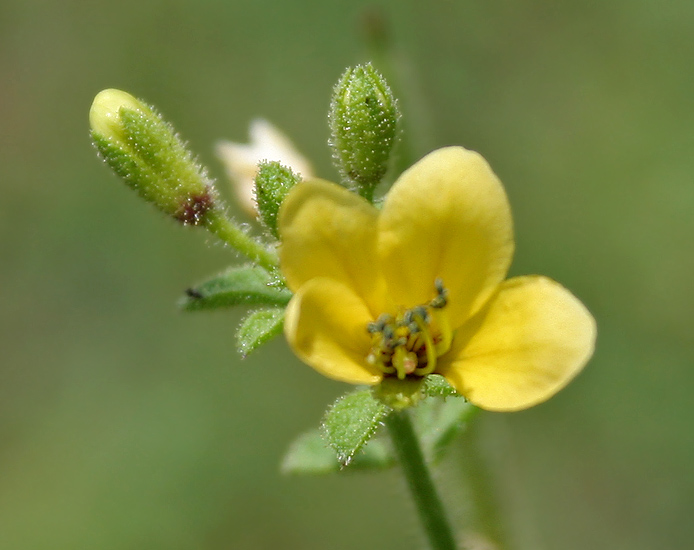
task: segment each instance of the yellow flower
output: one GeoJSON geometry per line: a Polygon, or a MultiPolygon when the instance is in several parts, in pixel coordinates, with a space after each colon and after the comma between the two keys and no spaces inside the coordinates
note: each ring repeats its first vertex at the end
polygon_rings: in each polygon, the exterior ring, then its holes
{"type": "Polygon", "coordinates": [[[379,210],[355,194],[335,184],[316,179],[299,183],[290,193],[281,208],[279,220],[281,268],[294,295],[286,311],[285,332],[288,342],[299,358],[327,377],[355,384],[377,384],[387,377],[417,377],[434,372],[443,375],[457,391],[478,407],[498,411],[520,410],[544,401],[560,390],[580,371],[593,353],[596,330],[594,319],[580,301],[558,283],[539,275],[506,279],[514,248],[512,221],[508,200],[500,182],[481,155],[456,146],[431,152],[399,177],[379,210]]]}

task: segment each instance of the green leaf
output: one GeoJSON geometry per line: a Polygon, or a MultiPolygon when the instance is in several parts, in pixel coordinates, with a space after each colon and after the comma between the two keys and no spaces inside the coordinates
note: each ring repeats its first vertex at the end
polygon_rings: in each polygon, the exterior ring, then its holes
{"type": "Polygon", "coordinates": [[[386,415],[390,413],[391,409],[372,396],[371,388],[354,391],[340,398],[329,408],[324,417],[322,426],[324,436],[329,445],[335,450],[339,463],[343,466],[350,464],[355,456],[375,433],[386,415]]]}
{"type": "Polygon", "coordinates": [[[288,303],[292,295],[289,290],[279,285],[276,279],[264,269],[258,266],[244,266],[232,268],[198,285],[187,289],[186,294],[179,302],[179,306],[186,311],[191,311],[224,308],[241,305],[260,305],[283,306],[288,303]]]}
{"type": "Polygon", "coordinates": [[[237,332],[237,348],[244,358],[246,356],[268,341],[282,332],[284,319],[284,308],[274,308],[270,309],[264,309],[253,312],[245,318],[237,332]]]}
{"type": "MultiPolygon", "coordinates": [[[[328,446],[320,431],[316,429],[308,432],[296,439],[289,449],[282,463],[281,469],[284,474],[322,474],[335,473],[342,470],[342,466],[336,455],[335,451],[328,446]]],[[[350,464],[349,471],[361,470],[384,469],[394,465],[394,459],[390,450],[382,440],[372,439],[368,444],[362,447],[362,452],[356,455],[350,464]]]]}
{"type": "Polygon", "coordinates": [[[419,436],[423,451],[428,460],[435,462],[440,459],[448,446],[455,436],[463,431],[479,409],[461,397],[449,399],[430,398],[423,401],[419,406],[414,409],[414,416],[415,426],[419,436]]]}

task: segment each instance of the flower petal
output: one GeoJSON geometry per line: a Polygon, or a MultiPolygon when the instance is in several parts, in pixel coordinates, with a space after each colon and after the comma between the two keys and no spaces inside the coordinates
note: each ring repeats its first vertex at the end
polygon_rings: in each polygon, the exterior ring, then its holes
{"type": "Polygon", "coordinates": [[[303,361],[327,377],[354,384],[375,384],[381,381],[383,374],[365,362],[370,350],[370,339],[367,330],[367,325],[373,318],[364,302],[345,285],[328,278],[314,278],[304,284],[292,298],[285,313],[285,335],[295,354],[303,361]]]}
{"type": "Polygon", "coordinates": [[[336,184],[317,179],[299,183],[292,189],[282,205],[278,220],[278,227],[282,242],[280,253],[281,268],[291,289],[296,291],[309,280],[315,277],[327,277],[346,285],[371,306],[373,316],[377,316],[383,299],[383,285],[377,271],[375,248],[378,211],[361,197],[336,184]]]}
{"type": "Polygon", "coordinates": [[[487,163],[479,154],[460,147],[448,147],[432,152],[401,175],[388,194],[379,221],[379,255],[391,298],[396,304],[408,307],[427,302],[435,296],[434,280],[440,276],[449,294],[448,313],[453,327],[459,326],[482,307],[505,276],[511,263],[514,245],[510,208],[502,185],[487,163]]]}
{"type": "Polygon", "coordinates": [[[455,337],[454,349],[442,359],[439,370],[457,390],[474,404],[484,409],[498,411],[510,411],[524,409],[546,400],[565,386],[583,367],[593,353],[596,334],[595,321],[582,303],[561,285],[547,278],[538,276],[515,277],[503,283],[498,294],[481,314],[459,330],[455,337]]]}

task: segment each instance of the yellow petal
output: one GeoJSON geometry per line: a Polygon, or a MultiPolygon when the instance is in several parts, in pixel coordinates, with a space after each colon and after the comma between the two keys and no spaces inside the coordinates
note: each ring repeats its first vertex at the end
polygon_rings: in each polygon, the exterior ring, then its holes
{"type": "Polygon", "coordinates": [[[290,192],[281,207],[278,220],[278,227],[282,242],[280,253],[281,267],[290,288],[296,292],[304,283],[315,277],[327,277],[346,285],[357,295],[363,298],[372,308],[371,312],[374,317],[382,312],[378,310],[383,299],[383,286],[378,275],[375,250],[378,211],[361,197],[336,184],[321,180],[311,180],[297,184],[290,192]]]}
{"type": "Polygon", "coordinates": [[[364,302],[347,287],[331,279],[323,278],[315,278],[304,284],[292,298],[285,313],[285,335],[293,350],[300,359],[327,377],[354,384],[375,384],[381,381],[383,374],[365,362],[371,346],[367,325],[373,318],[364,302]]]}
{"type": "Polygon", "coordinates": [[[458,391],[480,408],[496,411],[510,411],[524,409],[546,400],[565,386],[583,367],[593,353],[596,334],[595,321],[582,303],[561,285],[545,277],[528,276],[510,279],[502,284],[500,290],[480,316],[461,328],[455,336],[454,348],[442,359],[439,370],[458,391]]]}
{"type": "Polygon", "coordinates": [[[429,154],[401,175],[388,194],[380,217],[379,253],[390,296],[396,304],[408,307],[427,302],[435,296],[434,281],[439,276],[450,293],[447,309],[453,327],[459,326],[483,306],[506,275],[513,255],[513,235],[510,208],[503,187],[486,162],[479,154],[459,147],[448,147],[429,154]]]}

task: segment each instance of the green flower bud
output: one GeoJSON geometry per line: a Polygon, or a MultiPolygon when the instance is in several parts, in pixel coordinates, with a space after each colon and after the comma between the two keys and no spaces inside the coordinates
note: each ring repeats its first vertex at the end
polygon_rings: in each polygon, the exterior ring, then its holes
{"type": "Polygon", "coordinates": [[[329,121],[331,132],[330,144],[333,149],[335,163],[343,178],[363,196],[371,201],[375,188],[387,171],[390,154],[395,143],[399,113],[396,101],[384,78],[369,64],[349,68],[345,71],[334,89],[330,108],[329,121]]]}
{"type": "Polygon", "coordinates": [[[108,165],[119,176],[144,199],[153,203],[161,210],[184,224],[198,225],[206,223],[208,213],[215,207],[216,192],[204,168],[197,163],[170,126],[151,108],[126,92],[108,88],[96,95],[90,111],[91,134],[95,146],[108,165]]]}
{"type": "Polygon", "coordinates": [[[302,179],[290,169],[275,161],[270,162],[260,162],[255,180],[255,196],[260,219],[273,236],[279,239],[277,227],[277,217],[280,206],[292,187],[302,179]]]}

